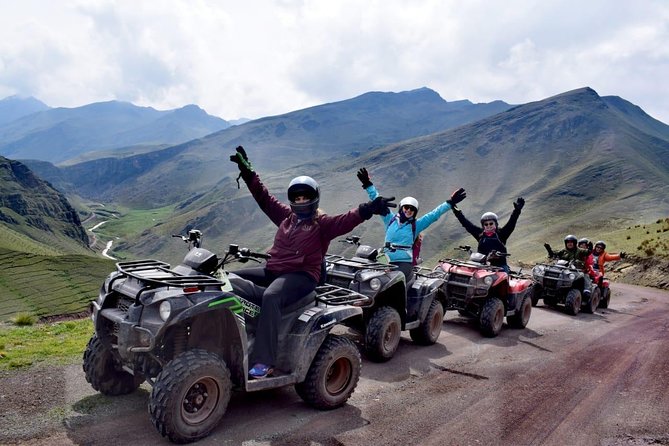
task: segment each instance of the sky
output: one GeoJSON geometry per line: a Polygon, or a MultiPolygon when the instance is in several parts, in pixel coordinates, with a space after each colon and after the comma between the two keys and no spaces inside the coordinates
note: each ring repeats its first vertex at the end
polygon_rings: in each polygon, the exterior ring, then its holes
{"type": "Polygon", "coordinates": [[[627,0],[253,0],[0,0],[0,99],[11,95],[32,96],[52,107],[76,107],[95,102],[118,100],[166,111],[194,103],[211,114],[229,120],[277,115],[321,104],[349,99],[370,91],[400,92],[428,86],[447,101],[467,99],[475,103],[502,100],[513,105],[536,101],[588,85],[601,96],[616,95],[636,104],[656,119],[669,123],[669,0],[627,0]]]}

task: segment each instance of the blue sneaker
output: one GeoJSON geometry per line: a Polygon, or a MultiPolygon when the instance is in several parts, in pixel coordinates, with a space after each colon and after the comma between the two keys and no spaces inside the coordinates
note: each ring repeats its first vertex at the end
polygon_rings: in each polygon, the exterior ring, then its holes
{"type": "Polygon", "coordinates": [[[253,379],[265,378],[273,373],[273,367],[263,364],[257,363],[249,370],[249,374],[253,379]]]}

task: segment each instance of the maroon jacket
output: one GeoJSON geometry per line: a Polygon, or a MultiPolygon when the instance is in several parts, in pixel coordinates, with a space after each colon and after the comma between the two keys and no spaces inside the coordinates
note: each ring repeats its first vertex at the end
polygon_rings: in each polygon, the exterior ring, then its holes
{"type": "Polygon", "coordinates": [[[306,272],[318,282],[320,278],[322,261],[332,239],[347,233],[364,221],[357,208],[343,214],[332,216],[321,214],[311,220],[299,220],[288,205],[282,203],[270,194],[255,172],[252,177],[248,179],[247,186],[262,210],[278,227],[273,244],[268,252],[272,257],[266,262],[266,268],[275,273],[284,273],[300,271],[306,272]]]}

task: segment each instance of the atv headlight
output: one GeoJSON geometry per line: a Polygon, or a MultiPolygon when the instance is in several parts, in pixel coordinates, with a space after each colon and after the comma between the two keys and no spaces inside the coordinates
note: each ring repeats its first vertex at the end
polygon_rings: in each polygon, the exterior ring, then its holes
{"type": "Polygon", "coordinates": [[[532,270],[533,276],[537,277],[541,277],[544,275],[544,271],[545,271],[544,267],[540,265],[536,265],[532,270]]]}
{"type": "Polygon", "coordinates": [[[378,278],[374,278],[369,281],[369,285],[372,290],[377,291],[381,286],[381,280],[378,278]]]}
{"type": "Polygon", "coordinates": [[[569,273],[568,278],[573,281],[576,278],[576,274],[574,273],[569,273]]]}
{"type": "Polygon", "coordinates": [[[172,309],[169,301],[162,301],[159,307],[159,314],[161,318],[163,321],[167,321],[169,318],[171,314],[172,309]]]}
{"type": "Polygon", "coordinates": [[[492,285],[493,281],[494,281],[493,277],[489,275],[490,276],[485,276],[483,280],[484,284],[488,286],[492,285]]]}

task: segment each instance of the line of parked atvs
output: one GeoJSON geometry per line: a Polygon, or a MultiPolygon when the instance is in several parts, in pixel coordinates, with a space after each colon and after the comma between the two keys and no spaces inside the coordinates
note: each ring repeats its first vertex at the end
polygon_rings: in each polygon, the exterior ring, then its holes
{"type": "Polygon", "coordinates": [[[424,346],[436,343],[441,331],[445,311],[457,310],[461,315],[478,319],[482,334],[495,337],[502,328],[505,316],[509,327],[524,328],[530,319],[532,308],[542,298],[547,306],[564,305],[571,315],[583,308],[590,313],[609,304],[608,282],[603,281],[586,291],[584,273],[566,262],[536,265],[530,276],[488,265],[488,258],[500,253],[472,253],[467,261],[443,259],[432,270],[416,266],[410,279],[384,260],[384,251],[406,247],[388,245],[379,250],[360,243],[359,237],[348,237],[344,242],[357,245],[354,257],[326,255],[326,282],[284,311],[279,331],[279,356],[273,376],[254,381],[247,376],[249,353],[252,349],[259,308],[247,298],[259,288],[224,268],[231,262],[263,261],[267,256],[232,244],[222,258],[201,247],[201,231],[192,230],[182,238],[190,247],[182,263],[174,267],[156,260],[122,261],[104,282],[92,307],[95,332],[84,353],[83,370],[92,388],[106,395],[121,395],[135,391],[145,380],[152,386],[148,414],[159,433],[176,443],[193,442],[210,434],[225,414],[232,390],[256,391],[292,385],[303,400],[317,409],[332,409],[343,405],[355,390],[360,376],[361,354],[349,337],[331,332],[337,324],[360,332],[366,354],[373,361],[387,361],[396,353],[402,330],[408,330],[413,341],[424,346]]]}

